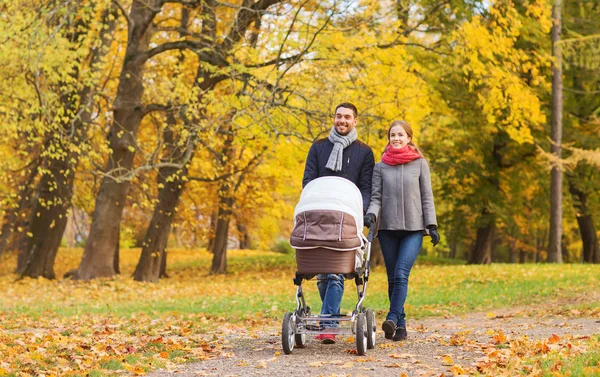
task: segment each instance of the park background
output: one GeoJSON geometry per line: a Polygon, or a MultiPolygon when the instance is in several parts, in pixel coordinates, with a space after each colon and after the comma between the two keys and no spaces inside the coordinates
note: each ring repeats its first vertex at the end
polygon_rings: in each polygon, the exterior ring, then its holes
{"type": "MultiPolygon", "coordinates": [[[[258,313],[267,320],[281,316],[285,302],[292,298],[293,253],[288,242],[294,207],[299,197],[305,157],[312,142],[329,134],[335,105],[348,100],[359,108],[358,138],[372,147],[378,162],[386,142],[386,132],[392,120],[405,119],[415,128],[415,141],[430,163],[441,242],[435,249],[425,240],[416,277],[434,302],[411,302],[419,315],[440,315],[519,304],[539,302],[590,293],[597,282],[600,254],[596,226],[600,203],[600,4],[596,1],[490,1],[412,0],[382,1],[248,0],[223,2],[211,0],[140,0],[0,1],[0,173],[0,274],[4,289],[1,307],[4,329],[27,328],[30,321],[69,323],[83,313],[121,317],[149,312],[161,318],[172,310],[222,319],[226,323],[250,319],[258,313]],[[265,275],[274,296],[266,301],[249,289],[265,275]],[[501,294],[489,292],[493,284],[509,281],[516,270],[515,288],[501,294]],[[455,295],[467,288],[481,286],[481,291],[467,298],[455,295]],[[203,285],[207,300],[194,300],[196,285],[203,285]],[[443,285],[455,290],[434,295],[443,285]]],[[[17,356],[18,340],[33,347],[40,339],[1,334],[17,356]]],[[[45,363],[30,355],[20,365],[33,376],[45,363]]],[[[383,284],[372,297],[378,309],[386,309],[383,284]]],[[[15,373],[15,363],[1,362],[0,375],[15,373]]],[[[71,359],[62,374],[86,370],[71,359]]],[[[149,364],[134,360],[125,364],[147,372],[149,364]]],[[[105,370],[106,362],[97,357],[92,366],[105,370]]],[[[576,312],[595,313],[591,302],[576,312]]],[[[385,279],[379,264],[374,270],[382,285],[385,279]]],[[[94,331],[84,329],[76,334],[84,338],[94,331]]],[[[128,319],[125,329],[136,329],[128,319]]]]}

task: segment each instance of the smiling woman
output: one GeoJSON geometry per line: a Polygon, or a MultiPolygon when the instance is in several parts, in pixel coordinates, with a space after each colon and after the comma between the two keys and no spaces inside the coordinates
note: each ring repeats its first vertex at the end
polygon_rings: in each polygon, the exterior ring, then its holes
{"type": "Polygon", "coordinates": [[[388,131],[388,143],[380,163],[376,164],[374,169],[371,202],[364,222],[371,227],[379,216],[379,239],[388,277],[388,293],[390,308],[382,328],[387,339],[404,340],[407,336],[404,305],[408,294],[408,281],[411,270],[421,249],[425,228],[429,231],[434,247],[439,241],[439,237],[428,163],[417,148],[412,142],[413,130],[406,121],[394,121],[388,131]]]}

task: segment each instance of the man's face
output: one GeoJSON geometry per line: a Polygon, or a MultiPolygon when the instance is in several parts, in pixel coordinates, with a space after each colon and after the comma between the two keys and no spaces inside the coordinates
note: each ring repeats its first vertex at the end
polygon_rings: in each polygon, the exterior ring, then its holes
{"type": "Polygon", "coordinates": [[[337,133],[343,136],[347,135],[355,127],[357,123],[357,119],[354,115],[353,110],[348,108],[343,107],[339,107],[336,111],[334,119],[334,126],[337,133]]]}

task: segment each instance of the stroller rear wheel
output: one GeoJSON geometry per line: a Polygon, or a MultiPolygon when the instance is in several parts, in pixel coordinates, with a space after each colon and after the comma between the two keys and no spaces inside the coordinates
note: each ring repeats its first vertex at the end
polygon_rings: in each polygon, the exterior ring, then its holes
{"type": "Polygon", "coordinates": [[[360,313],[357,315],[356,328],[356,339],[357,351],[358,355],[362,356],[366,354],[367,344],[368,340],[367,339],[367,324],[366,317],[364,313],[360,313]]]}
{"type": "Polygon", "coordinates": [[[306,344],[307,344],[306,339],[306,334],[295,334],[295,346],[298,348],[305,348],[306,344]]]}
{"type": "Polygon", "coordinates": [[[367,349],[371,349],[375,348],[376,340],[376,327],[377,329],[375,314],[373,309],[367,309],[366,312],[367,335],[367,349]]]}
{"type": "Polygon", "coordinates": [[[283,316],[282,327],[282,347],[285,354],[291,354],[294,348],[296,335],[295,332],[295,325],[292,319],[292,313],[288,312],[283,316]]]}

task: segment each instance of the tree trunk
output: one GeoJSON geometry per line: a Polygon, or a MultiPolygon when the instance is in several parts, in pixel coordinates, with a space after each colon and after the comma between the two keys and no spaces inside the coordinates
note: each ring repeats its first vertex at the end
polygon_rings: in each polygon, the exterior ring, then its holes
{"type": "Polygon", "coordinates": [[[587,195],[583,191],[578,189],[573,181],[574,178],[568,176],[568,184],[569,190],[574,199],[573,202],[575,209],[583,246],[582,257],[582,262],[589,263],[598,263],[599,245],[593,220],[593,217],[587,205],[587,195]]]}
{"type": "Polygon", "coordinates": [[[117,242],[113,260],[113,267],[114,269],[116,274],[120,274],[120,242],[117,242]]]}
{"type": "Polygon", "coordinates": [[[234,203],[234,199],[230,195],[230,186],[226,183],[221,186],[219,193],[219,205],[218,216],[215,231],[215,236],[212,250],[213,256],[211,268],[211,274],[225,274],[227,271],[226,255],[228,239],[229,224],[232,212],[232,207],[234,203]]]}
{"type": "Polygon", "coordinates": [[[526,254],[524,250],[522,249],[520,249],[519,252],[519,262],[520,264],[524,264],[526,261],[526,254]]]}
{"type": "Polygon", "coordinates": [[[454,259],[456,259],[457,253],[457,245],[458,243],[456,239],[455,233],[455,228],[453,227],[451,228],[450,228],[448,233],[449,237],[448,238],[450,251],[449,256],[449,258],[454,259]]]}
{"type": "Polygon", "coordinates": [[[21,224],[23,218],[27,218],[27,216],[22,217],[19,215],[25,215],[24,211],[33,207],[33,203],[32,196],[34,192],[33,185],[36,177],[38,173],[38,169],[44,158],[38,156],[27,170],[27,179],[24,183],[19,194],[20,199],[16,208],[12,209],[8,209],[3,221],[0,242],[0,255],[11,249],[11,242],[15,237],[15,231],[21,224]]]}
{"type": "Polygon", "coordinates": [[[239,248],[242,249],[251,249],[251,240],[246,226],[242,223],[236,220],[236,225],[238,232],[239,244],[239,248]]]}
{"type": "MultiPolygon", "coordinates": [[[[559,42],[561,38],[561,24],[562,0],[554,0],[553,13],[552,39],[553,63],[552,90],[552,117],[551,121],[552,127],[551,135],[552,139],[551,152],[556,158],[561,158],[562,140],[562,122],[563,100],[562,91],[563,87],[562,76],[562,59],[561,48],[559,42]]],[[[558,162],[552,165],[551,176],[551,199],[549,240],[547,261],[551,263],[562,263],[561,243],[562,235],[562,168],[558,162]]]]}
{"type": "Polygon", "coordinates": [[[141,281],[158,282],[160,276],[163,257],[171,229],[172,222],[176,209],[178,203],[185,186],[185,181],[180,180],[182,176],[187,175],[187,169],[184,169],[179,178],[164,182],[164,188],[160,190],[158,203],[155,207],[152,219],[147,230],[140,259],[133,275],[135,281],[141,281]]]}
{"type": "Polygon", "coordinates": [[[32,236],[28,244],[28,249],[24,251],[24,265],[19,275],[35,278],[40,277],[55,279],[54,263],[68,219],[68,212],[73,192],[74,168],[70,162],[70,158],[63,159],[50,159],[48,168],[49,172],[43,175],[38,186],[40,196],[35,205],[30,228],[32,236]]]}
{"type": "Polygon", "coordinates": [[[160,269],[159,278],[168,278],[169,276],[166,271],[167,261],[167,257],[168,253],[166,247],[162,254],[161,263],[160,269]]]}
{"type": "Polygon", "coordinates": [[[114,104],[114,120],[110,135],[110,148],[112,152],[105,168],[106,175],[103,179],[96,200],[92,223],[82,259],[74,278],[81,280],[88,280],[100,277],[109,277],[115,274],[113,262],[116,248],[119,241],[119,232],[122,215],[131,179],[128,175],[132,168],[138,128],[144,115],[144,108],[141,102],[144,90],[143,84],[144,62],[141,53],[147,51],[151,32],[148,31],[153,19],[160,10],[160,0],[134,0],[129,17],[131,21],[127,46],[114,104]]]}
{"type": "Polygon", "coordinates": [[[217,221],[219,212],[217,207],[217,209],[213,211],[212,211],[210,219],[209,229],[211,230],[208,236],[207,249],[208,251],[212,253],[213,251],[216,234],[217,221]]]}
{"type": "Polygon", "coordinates": [[[510,263],[514,263],[513,264],[518,262],[519,252],[519,251],[516,247],[516,239],[513,239],[510,245],[510,263]]]}
{"type": "Polygon", "coordinates": [[[469,260],[469,264],[490,264],[492,261],[492,245],[495,231],[495,227],[493,223],[486,226],[482,226],[477,229],[476,241],[469,260]]]}

